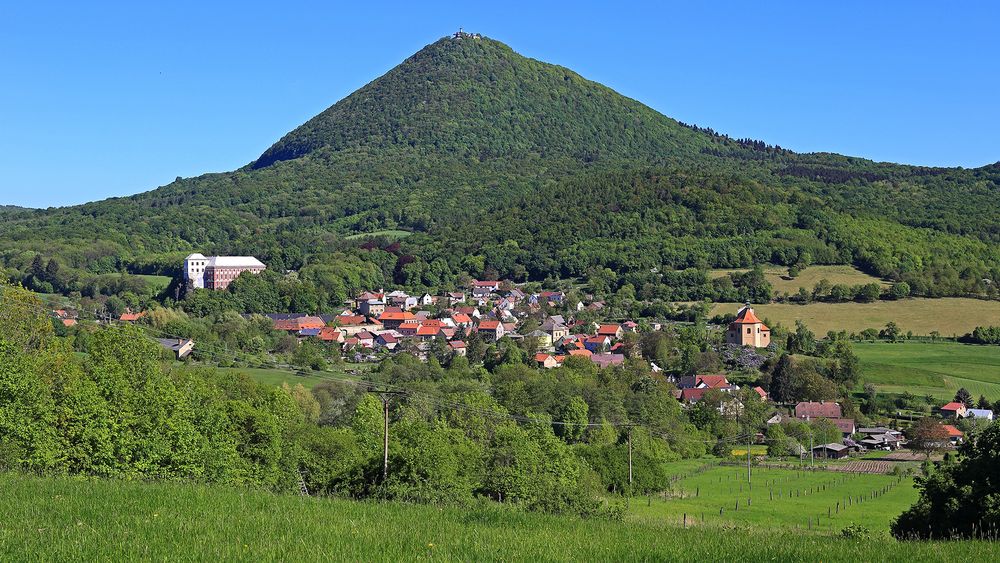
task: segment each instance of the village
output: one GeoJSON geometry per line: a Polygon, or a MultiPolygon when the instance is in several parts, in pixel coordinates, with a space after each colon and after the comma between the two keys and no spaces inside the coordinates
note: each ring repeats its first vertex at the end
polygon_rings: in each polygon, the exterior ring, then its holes
{"type": "MultiPolygon", "coordinates": [[[[404,352],[426,361],[433,355],[465,356],[471,339],[490,345],[509,340],[534,353],[529,361],[541,369],[556,369],[568,361],[589,362],[600,368],[622,366],[631,358],[639,358],[637,341],[641,333],[660,331],[665,323],[646,320],[581,320],[600,318],[605,305],[599,300],[568,302],[565,291],[526,292],[514,282],[503,280],[472,280],[465,291],[415,295],[399,290],[374,290],[361,292],[338,312],[329,314],[266,313],[274,331],[286,334],[302,343],[313,342],[325,347],[335,347],[343,358],[354,363],[377,362],[385,357],[404,352]]],[[[821,443],[797,444],[791,452],[801,458],[838,459],[871,451],[893,452],[908,445],[899,424],[864,426],[842,412],[842,405],[835,401],[774,402],[761,385],[748,386],[752,394],[740,394],[741,386],[720,372],[678,376],[667,373],[653,361],[650,370],[674,386],[673,396],[685,408],[692,408],[708,396],[722,416],[739,415],[749,395],[769,405],[771,414],[753,438],[754,444],[768,444],[767,428],[788,421],[829,421],[839,431],[840,440],[821,443]]],[[[222,291],[245,271],[255,275],[267,268],[254,257],[208,257],[193,253],[185,262],[185,281],[189,288],[222,291]]],[[[737,311],[729,326],[719,327],[727,347],[747,351],[773,349],[771,330],[748,303],[737,311]]],[[[935,450],[954,449],[965,435],[956,425],[963,419],[993,421],[994,411],[954,401],[943,405],[936,411],[939,428],[937,444],[924,444],[935,450]]],[[[180,361],[191,357],[198,345],[190,338],[160,338],[156,340],[180,361]]],[[[127,311],[117,318],[120,323],[139,323],[147,313],[127,311]]],[[[72,313],[62,310],[53,313],[67,327],[77,322],[72,313]]]]}

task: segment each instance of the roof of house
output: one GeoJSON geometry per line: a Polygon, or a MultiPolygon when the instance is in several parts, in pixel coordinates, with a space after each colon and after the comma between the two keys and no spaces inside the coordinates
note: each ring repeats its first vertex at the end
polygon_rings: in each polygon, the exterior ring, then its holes
{"type": "Polygon", "coordinates": [[[568,351],[568,354],[572,356],[582,356],[587,357],[592,356],[592,352],[588,350],[584,349],[573,349],[568,351]]]}
{"type": "Polygon", "coordinates": [[[954,437],[960,437],[964,436],[964,433],[953,425],[941,425],[947,431],[949,438],[954,437]]]}
{"type": "Polygon", "coordinates": [[[339,340],[342,336],[341,331],[334,327],[325,327],[320,330],[318,336],[321,340],[330,341],[334,341],[339,340]]]}
{"type": "Polygon", "coordinates": [[[472,322],[472,320],[470,316],[464,313],[457,312],[452,315],[452,320],[457,324],[468,324],[472,322]]]}
{"type": "Polygon", "coordinates": [[[453,347],[451,348],[457,349],[466,348],[466,343],[460,340],[456,340],[454,341],[449,342],[449,346],[453,347]]]}
{"type": "Polygon", "coordinates": [[[682,389],[680,393],[680,400],[686,402],[695,402],[701,400],[703,396],[709,389],[707,388],[690,388],[686,389],[682,389]]]}
{"type": "Polygon", "coordinates": [[[810,402],[804,401],[798,403],[795,407],[795,416],[798,418],[829,418],[834,419],[841,418],[842,414],[841,406],[835,402],[827,402],[823,401],[817,402],[810,402]]]}
{"type": "Polygon", "coordinates": [[[753,391],[757,393],[762,399],[767,399],[768,395],[766,391],[764,391],[762,387],[758,386],[753,388],[753,391]]]}
{"type": "Polygon", "coordinates": [[[400,311],[391,311],[387,309],[378,317],[380,321],[396,321],[394,320],[404,321],[413,319],[414,317],[413,313],[400,311]]]}
{"type": "Polygon", "coordinates": [[[299,331],[299,336],[319,336],[321,332],[322,328],[304,328],[299,331]]]}
{"type": "Polygon", "coordinates": [[[621,328],[621,326],[617,324],[601,324],[597,332],[598,335],[612,336],[616,335],[621,328]]]}
{"type": "Polygon", "coordinates": [[[992,410],[988,409],[967,409],[967,416],[974,418],[991,418],[994,414],[992,410]]]}
{"type": "Polygon", "coordinates": [[[362,315],[340,315],[334,318],[335,321],[342,326],[355,326],[365,324],[367,319],[362,315]]]}
{"type": "Polygon", "coordinates": [[[495,330],[501,325],[500,321],[494,320],[481,320],[478,325],[478,330],[495,330]]]}
{"type": "Polygon", "coordinates": [[[146,315],[145,311],[137,313],[128,312],[120,314],[119,321],[130,322],[136,321],[146,315]]]}
{"type": "Polygon", "coordinates": [[[534,357],[535,361],[539,362],[543,362],[547,360],[552,355],[545,353],[536,353],[534,357]]]}
{"type": "Polygon", "coordinates": [[[425,327],[429,327],[440,328],[444,326],[443,320],[435,319],[427,319],[422,321],[421,325],[425,327]]]}
{"type": "Polygon", "coordinates": [[[839,452],[848,449],[848,447],[842,444],[834,443],[827,443],[829,444],[824,444],[813,447],[814,450],[819,449],[824,449],[831,450],[839,452]]]}
{"type": "Polygon", "coordinates": [[[414,331],[418,330],[421,325],[416,321],[407,321],[400,324],[399,329],[402,330],[414,330],[414,331]]]}
{"type": "Polygon", "coordinates": [[[373,334],[367,331],[362,331],[358,333],[354,336],[359,340],[372,340],[376,337],[373,334]]]}
{"type": "Polygon", "coordinates": [[[186,257],[186,260],[199,259],[204,259],[206,258],[203,254],[199,253],[192,253],[186,257]]]}
{"type": "Polygon", "coordinates": [[[842,433],[847,434],[853,434],[856,428],[855,425],[855,421],[852,419],[838,418],[833,418],[835,419],[830,419],[838,428],[842,433]]]}
{"type": "Polygon", "coordinates": [[[724,375],[696,375],[696,386],[701,383],[704,383],[707,387],[714,388],[721,388],[730,386],[727,377],[724,375]]]}
{"type": "Polygon", "coordinates": [[[438,334],[440,327],[434,326],[429,326],[423,325],[418,328],[416,332],[417,336],[434,336],[438,334]]]}
{"type": "Polygon", "coordinates": [[[955,411],[962,410],[966,408],[964,403],[958,402],[951,402],[942,406],[940,410],[945,411],[955,411]]]}
{"type": "Polygon", "coordinates": [[[377,337],[387,344],[398,343],[399,339],[390,332],[384,332],[377,337]]]}
{"type": "Polygon", "coordinates": [[[495,287],[500,285],[500,281],[485,281],[473,280],[472,285],[475,287],[495,287]]]}
{"type": "Polygon", "coordinates": [[[590,357],[591,361],[602,367],[606,367],[610,365],[621,365],[625,359],[624,355],[620,354],[592,354],[590,357]]]}

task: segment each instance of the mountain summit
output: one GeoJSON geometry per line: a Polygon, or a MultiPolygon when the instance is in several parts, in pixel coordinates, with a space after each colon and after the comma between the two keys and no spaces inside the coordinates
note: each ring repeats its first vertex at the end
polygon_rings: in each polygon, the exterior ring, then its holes
{"type": "Polygon", "coordinates": [[[485,159],[526,155],[558,155],[590,160],[603,157],[650,157],[680,150],[687,152],[708,145],[704,136],[650,109],[568,69],[523,57],[501,42],[469,34],[443,38],[427,46],[396,67],[289,133],[254,162],[253,168],[264,168],[278,161],[297,159],[323,148],[336,151],[360,147],[407,146],[485,159]]]}

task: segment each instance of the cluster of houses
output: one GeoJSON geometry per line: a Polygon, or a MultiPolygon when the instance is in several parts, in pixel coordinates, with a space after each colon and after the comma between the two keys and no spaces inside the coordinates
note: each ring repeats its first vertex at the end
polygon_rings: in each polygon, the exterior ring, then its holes
{"type": "Polygon", "coordinates": [[[940,413],[943,418],[958,420],[965,418],[984,420],[988,422],[992,422],[994,418],[994,412],[989,409],[968,408],[963,402],[951,402],[944,405],[940,408],[940,413]]]}
{"type": "MultiPolygon", "coordinates": [[[[475,333],[485,341],[494,343],[505,337],[515,340],[535,338],[538,352],[534,359],[540,367],[557,368],[570,356],[585,357],[601,367],[623,364],[626,357],[622,350],[624,334],[639,331],[636,322],[598,324],[566,319],[563,315],[547,315],[539,325],[526,332],[522,330],[525,318],[537,314],[545,306],[556,308],[564,306],[566,297],[562,291],[545,291],[529,294],[516,287],[506,287],[501,281],[473,280],[467,292],[450,292],[443,295],[410,295],[402,291],[368,291],[357,296],[344,311],[333,315],[269,314],[276,330],[343,346],[344,351],[365,352],[394,351],[403,347],[424,356],[433,340],[439,340],[457,355],[466,355],[468,337],[475,333]]],[[[600,302],[587,306],[577,302],[575,310],[600,310],[600,302]]]]}

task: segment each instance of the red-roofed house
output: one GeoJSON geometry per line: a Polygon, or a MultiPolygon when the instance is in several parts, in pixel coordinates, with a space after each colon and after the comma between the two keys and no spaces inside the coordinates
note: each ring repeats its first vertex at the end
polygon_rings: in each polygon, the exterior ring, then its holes
{"type": "Polygon", "coordinates": [[[549,369],[557,367],[561,364],[554,355],[543,353],[536,354],[534,359],[539,365],[539,366],[544,368],[549,369]]]}
{"type": "Polygon", "coordinates": [[[395,335],[390,332],[383,332],[376,337],[375,344],[380,347],[390,350],[394,350],[399,343],[399,339],[395,335]]]}
{"type": "Polygon", "coordinates": [[[401,324],[407,321],[411,321],[415,318],[412,312],[406,311],[398,311],[400,312],[385,310],[378,318],[385,329],[390,330],[398,329],[401,324]]]}
{"type": "Polygon", "coordinates": [[[573,356],[589,357],[593,355],[589,350],[583,349],[573,349],[568,351],[568,355],[573,356]]]}
{"type": "Polygon", "coordinates": [[[323,322],[322,318],[314,316],[304,316],[290,319],[278,319],[273,321],[274,329],[292,332],[298,332],[307,329],[321,329],[325,327],[325,323],[323,322]]]}
{"type": "Polygon", "coordinates": [[[370,348],[374,347],[375,337],[373,334],[367,331],[362,331],[355,335],[355,337],[360,345],[366,348],[370,348]]]}
{"type": "Polygon", "coordinates": [[[963,441],[964,433],[953,425],[942,425],[948,434],[949,440],[954,446],[963,441]]]}
{"type": "Polygon", "coordinates": [[[795,408],[795,417],[802,419],[827,418],[832,419],[838,419],[842,417],[842,413],[841,406],[835,402],[827,402],[823,401],[817,402],[808,402],[804,401],[798,403],[795,408]]]}
{"type": "Polygon", "coordinates": [[[415,321],[410,321],[402,323],[397,330],[404,336],[416,336],[417,332],[421,325],[415,321]]]}
{"type": "Polygon", "coordinates": [[[753,391],[757,393],[761,398],[762,400],[767,401],[769,397],[767,393],[762,387],[758,386],[753,388],[753,391]]]}
{"type": "Polygon", "coordinates": [[[320,331],[317,337],[322,341],[343,343],[344,339],[344,333],[335,327],[323,327],[320,331]]]}
{"type": "Polygon", "coordinates": [[[695,388],[691,389],[682,389],[680,392],[680,401],[687,403],[694,403],[702,399],[704,394],[710,389],[707,388],[695,388]]]}
{"type": "Polygon", "coordinates": [[[623,335],[623,330],[620,324],[604,324],[599,326],[597,333],[598,336],[606,336],[613,339],[620,339],[623,335]]]}
{"type": "Polygon", "coordinates": [[[964,403],[958,402],[951,402],[941,407],[940,412],[943,417],[956,419],[964,417],[967,409],[964,403]]]}
{"type": "Polygon", "coordinates": [[[830,419],[838,428],[844,437],[849,437],[855,433],[856,429],[855,421],[853,419],[837,418],[832,418],[830,419]]]}
{"type": "Polygon", "coordinates": [[[439,327],[433,326],[421,325],[417,330],[415,336],[420,340],[431,340],[435,338],[441,330],[439,327]]]}
{"type": "Polygon", "coordinates": [[[467,348],[465,342],[459,340],[455,340],[448,343],[452,351],[457,355],[461,356],[465,356],[467,352],[467,348]]]}
{"type": "Polygon", "coordinates": [[[494,341],[498,341],[505,335],[505,329],[502,322],[495,320],[481,320],[478,325],[477,331],[484,336],[489,336],[494,341]]]}
{"type": "Polygon", "coordinates": [[[760,348],[767,347],[770,343],[770,329],[755,315],[753,309],[747,304],[738,311],[736,318],[729,326],[726,336],[726,343],[742,346],[750,346],[760,348]]]}
{"type": "Polygon", "coordinates": [[[122,313],[119,320],[123,322],[135,322],[146,315],[145,311],[137,313],[133,313],[129,310],[128,312],[122,313]]]}
{"type": "Polygon", "coordinates": [[[451,317],[456,326],[469,326],[473,323],[472,319],[468,314],[456,312],[451,317]]]}

